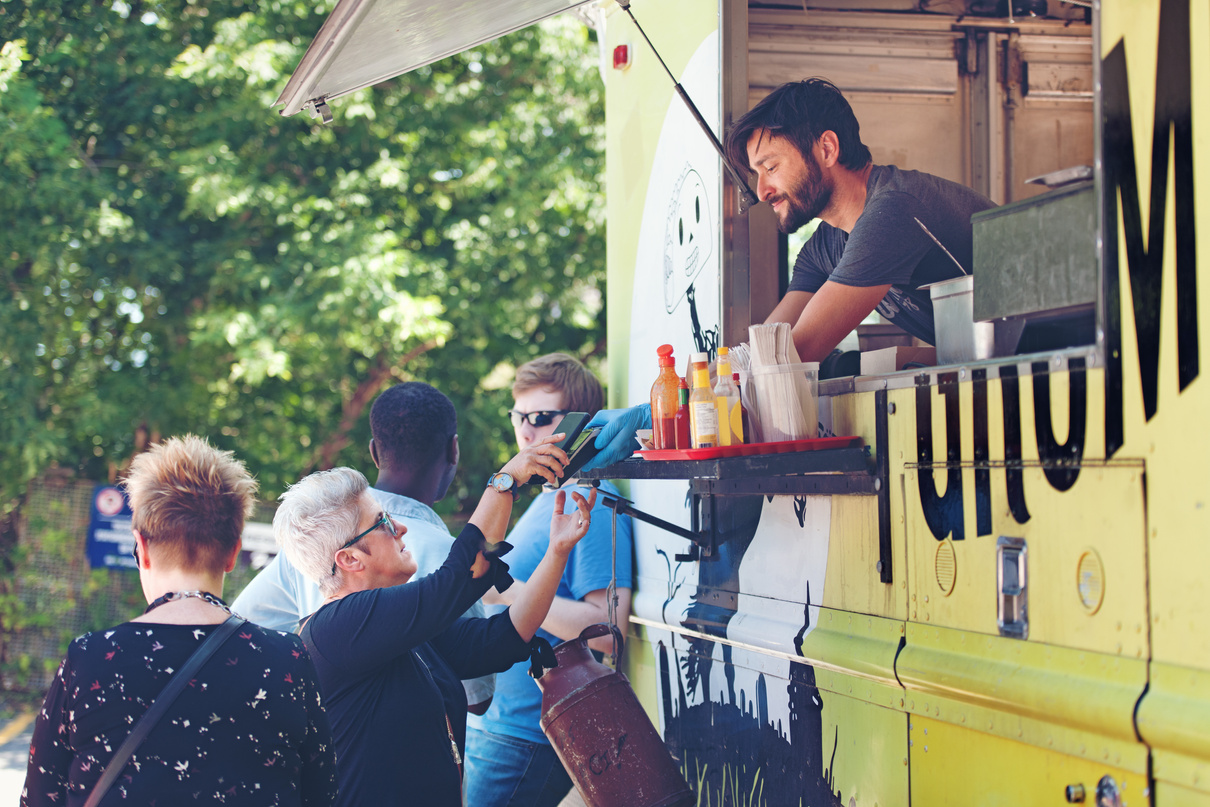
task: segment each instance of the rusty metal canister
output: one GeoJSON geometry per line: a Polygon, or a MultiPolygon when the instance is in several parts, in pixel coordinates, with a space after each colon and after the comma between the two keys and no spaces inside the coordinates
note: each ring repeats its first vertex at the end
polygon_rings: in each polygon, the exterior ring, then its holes
{"type": "Polygon", "coordinates": [[[613,625],[601,624],[587,627],[578,638],[565,642],[554,648],[558,666],[545,671],[537,680],[543,694],[541,726],[588,807],[680,807],[693,804],[695,797],[624,675],[595,660],[587,645],[589,639],[618,631],[613,625]]]}

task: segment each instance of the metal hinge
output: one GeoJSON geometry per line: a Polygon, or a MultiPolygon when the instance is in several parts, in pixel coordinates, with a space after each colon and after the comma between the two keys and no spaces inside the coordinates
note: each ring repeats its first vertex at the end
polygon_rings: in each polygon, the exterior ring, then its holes
{"type": "Polygon", "coordinates": [[[332,123],[333,117],[325,97],[311,101],[304,105],[304,108],[312,118],[317,118],[321,119],[323,124],[332,123]]]}

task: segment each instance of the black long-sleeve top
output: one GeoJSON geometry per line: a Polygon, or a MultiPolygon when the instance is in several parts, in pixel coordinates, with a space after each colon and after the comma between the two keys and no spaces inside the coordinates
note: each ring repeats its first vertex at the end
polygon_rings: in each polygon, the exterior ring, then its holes
{"type": "MultiPolygon", "coordinates": [[[[304,625],[300,634],[312,655],[336,745],[340,791],[338,805],[415,805],[461,807],[461,779],[450,740],[457,745],[459,760],[464,750],[467,701],[460,680],[504,670],[527,656],[529,645],[517,634],[507,611],[488,619],[458,618],[493,585],[508,587],[507,566],[491,554],[492,570],[477,580],[469,572],[476,553],[486,545],[482,532],[469,523],[457,538],[443,566],[434,573],[402,585],[352,593],[319,609],[304,625]]],[[[500,543],[497,555],[511,547],[500,543]]]]}

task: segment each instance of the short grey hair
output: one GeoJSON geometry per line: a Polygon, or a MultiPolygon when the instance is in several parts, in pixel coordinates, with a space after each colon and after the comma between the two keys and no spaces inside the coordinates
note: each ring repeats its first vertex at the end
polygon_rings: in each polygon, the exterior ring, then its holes
{"type": "Polygon", "coordinates": [[[338,568],[335,577],[332,573],[333,558],[340,546],[356,533],[360,518],[360,500],[369,487],[365,476],[352,468],[340,467],[313,473],[288,488],[279,498],[280,504],[273,518],[273,530],[276,541],[299,572],[319,585],[320,593],[326,597],[340,589],[343,571],[338,568]]]}

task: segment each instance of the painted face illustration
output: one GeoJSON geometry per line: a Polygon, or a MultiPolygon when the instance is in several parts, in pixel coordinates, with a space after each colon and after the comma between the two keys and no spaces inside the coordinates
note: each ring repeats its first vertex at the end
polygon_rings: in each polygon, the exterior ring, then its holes
{"type": "Polygon", "coordinates": [[[664,261],[664,298],[666,311],[672,313],[684,297],[687,290],[705,265],[713,250],[713,233],[705,186],[697,171],[687,164],[674,186],[670,201],[665,236],[664,261]]]}

